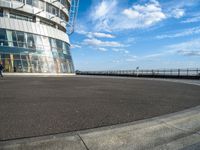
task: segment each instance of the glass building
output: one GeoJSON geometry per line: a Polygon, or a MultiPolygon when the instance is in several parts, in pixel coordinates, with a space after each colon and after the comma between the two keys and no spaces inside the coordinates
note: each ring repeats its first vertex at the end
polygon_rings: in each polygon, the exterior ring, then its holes
{"type": "Polygon", "coordinates": [[[66,26],[69,19],[69,12],[71,1],[69,0],[0,0],[0,61],[5,68],[5,72],[11,72],[34,73],[74,73],[74,68],[70,51],[69,38],[66,32],[66,26]]]}

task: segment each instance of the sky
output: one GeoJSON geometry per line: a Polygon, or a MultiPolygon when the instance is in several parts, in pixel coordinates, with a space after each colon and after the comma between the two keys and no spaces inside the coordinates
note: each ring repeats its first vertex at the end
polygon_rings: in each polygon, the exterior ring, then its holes
{"type": "Polygon", "coordinates": [[[75,70],[88,71],[113,70],[132,70],[139,66],[142,69],[186,68],[200,68],[200,0],[79,0],[79,10],[75,27],[75,32],[70,36],[71,52],[75,67],[75,70]]]}

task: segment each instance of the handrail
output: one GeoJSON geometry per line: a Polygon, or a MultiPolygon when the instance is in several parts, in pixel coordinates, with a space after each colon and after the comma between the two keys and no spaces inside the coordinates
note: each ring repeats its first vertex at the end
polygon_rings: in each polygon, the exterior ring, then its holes
{"type": "Polygon", "coordinates": [[[76,74],[81,75],[99,75],[116,76],[128,76],[145,77],[191,77],[191,76],[200,78],[200,68],[183,68],[179,69],[180,68],[176,69],[159,69],[137,70],[139,69],[133,70],[116,70],[98,71],[76,71],[76,74]]]}

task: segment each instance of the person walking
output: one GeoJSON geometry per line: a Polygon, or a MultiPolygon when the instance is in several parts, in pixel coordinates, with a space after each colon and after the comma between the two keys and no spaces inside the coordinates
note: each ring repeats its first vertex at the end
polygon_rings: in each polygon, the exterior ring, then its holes
{"type": "Polygon", "coordinates": [[[4,67],[0,62],[0,75],[3,79],[3,73],[4,67]]]}

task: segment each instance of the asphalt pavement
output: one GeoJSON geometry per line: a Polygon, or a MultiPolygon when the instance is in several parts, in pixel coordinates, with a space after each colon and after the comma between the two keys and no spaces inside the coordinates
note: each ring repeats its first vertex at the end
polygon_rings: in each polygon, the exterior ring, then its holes
{"type": "Polygon", "coordinates": [[[0,80],[0,141],[15,139],[19,138],[32,137],[44,135],[49,135],[59,133],[63,133],[112,125],[150,118],[182,110],[199,105],[200,105],[200,86],[190,84],[170,82],[166,81],[139,79],[141,80],[126,78],[106,78],[84,77],[6,77],[0,80]]]}

